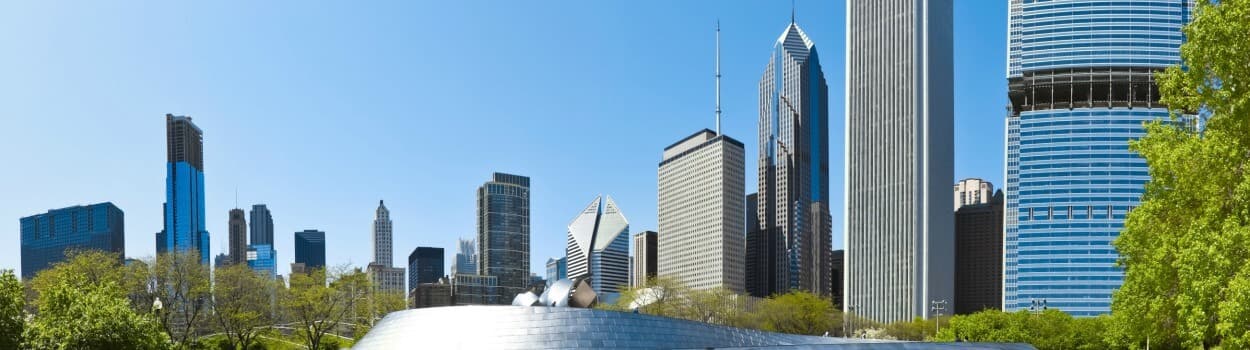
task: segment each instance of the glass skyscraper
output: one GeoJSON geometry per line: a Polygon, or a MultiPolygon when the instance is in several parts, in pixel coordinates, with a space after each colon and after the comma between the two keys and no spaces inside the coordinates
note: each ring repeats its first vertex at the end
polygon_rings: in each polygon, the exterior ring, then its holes
{"type": "Polygon", "coordinates": [[[202,131],[192,122],[191,117],[166,114],[167,140],[167,158],[166,201],[163,206],[164,214],[164,229],[157,233],[156,249],[159,254],[172,250],[180,252],[197,251],[202,264],[207,265],[210,259],[210,236],[206,229],[203,151],[202,131]]]}
{"type": "Polygon", "coordinates": [[[455,259],[452,263],[450,275],[462,274],[471,275],[477,274],[477,262],[478,258],[476,250],[477,245],[475,239],[459,239],[457,252],[455,255],[455,259]]]}
{"type": "Polygon", "coordinates": [[[1009,1],[1008,75],[1011,111],[1007,121],[1006,199],[1004,241],[1003,310],[1012,311],[1026,309],[1038,303],[1081,317],[1109,313],[1112,292],[1123,283],[1123,271],[1114,265],[1118,255],[1111,243],[1121,231],[1126,213],[1139,203],[1148,175],[1146,162],[1128,149],[1128,141],[1144,136],[1143,123],[1169,116],[1160,104],[1153,73],[1179,63],[1179,47],[1183,40],[1180,29],[1190,18],[1189,0],[1120,1],[1062,0],[1050,1],[1013,0],[1009,1]]]}
{"type": "Polygon", "coordinates": [[[276,278],[276,268],[277,254],[272,245],[268,244],[255,244],[249,246],[247,253],[247,265],[253,270],[272,278],[276,278]]]}
{"type": "Polygon", "coordinates": [[[829,279],[832,232],[829,196],[828,88],[815,45],[792,19],[775,43],[767,65],[759,82],[758,166],[757,221],[760,227],[747,229],[747,240],[758,246],[746,249],[756,254],[746,257],[745,265],[757,268],[749,270],[757,275],[745,277],[750,282],[745,289],[752,295],[762,297],[795,289],[808,291],[827,296],[832,285],[829,279]]]}
{"type": "Polygon", "coordinates": [[[444,252],[443,248],[429,247],[416,247],[408,257],[408,287],[410,290],[424,283],[436,283],[440,278],[444,276],[444,252]]]}
{"type": "Polygon", "coordinates": [[[294,233],[294,262],[304,264],[306,268],[310,269],[319,268],[324,268],[326,264],[326,246],[325,244],[326,236],[325,232],[312,229],[294,233]]]}
{"type": "Polygon", "coordinates": [[[491,180],[479,187],[477,195],[478,201],[478,275],[496,276],[499,295],[503,296],[499,301],[510,302],[512,297],[527,290],[529,286],[530,260],[530,205],[529,177],[500,173],[494,173],[491,180]]]}
{"type": "Polygon", "coordinates": [[[98,250],[117,254],[118,263],[124,258],[124,213],[111,202],[82,206],[77,206],[51,210],[46,213],[20,218],[21,275],[24,280],[28,280],[44,269],[64,260],[67,249],[98,250]]]}

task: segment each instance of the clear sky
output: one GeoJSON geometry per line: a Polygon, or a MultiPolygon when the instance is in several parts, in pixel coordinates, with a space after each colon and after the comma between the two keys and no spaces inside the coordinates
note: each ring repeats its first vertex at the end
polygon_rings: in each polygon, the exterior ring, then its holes
{"type": "MultiPolygon", "coordinates": [[[[714,22],[722,25],[722,85],[723,131],[747,144],[747,192],[756,189],[758,83],[772,46],[790,20],[790,1],[653,1],[426,1],[309,3],[301,1],[141,2],[75,2],[19,1],[0,5],[0,223],[0,268],[20,269],[19,218],[66,206],[111,201],[125,211],[127,256],[144,257],[154,255],[154,233],[161,229],[165,168],[164,114],[189,115],[204,132],[206,203],[213,254],[226,251],[228,210],[237,206],[266,203],[273,213],[279,273],[286,274],[293,259],[293,232],[311,228],[326,231],[328,263],[363,265],[371,260],[370,225],[379,198],[391,209],[397,266],[418,246],[444,247],[450,266],[457,238],[476,236],[476,188],[495,171],[531,176],[531,270],[543,274],[546,258],[564,255],[566,224],[599,193],[614,197],[636,232],[656,229],[656,171],[663,147],[714,123],[714,22]]],[[[955,178],[979,177],[1003,184],[1006,1],[955,1],[955,178]]],[[[797,21],[815,43],[830,87],[831,147],[834,247],[841,247],[845,29],[845,1],[797,1],[797,21]]]]}

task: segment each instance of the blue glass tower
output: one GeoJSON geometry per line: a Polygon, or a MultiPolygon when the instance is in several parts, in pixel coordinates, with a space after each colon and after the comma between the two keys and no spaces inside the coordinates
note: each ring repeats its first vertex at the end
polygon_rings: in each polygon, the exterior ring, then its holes
{"type": "Polygon", "coordinates": [[[1012,109],[1007,121],[1006,199],[1004,241],[1003,310],[1012,311],[1045,305],[1080,317],[1109,313],[1112,292],[1123,283],[1123,271],[1114,265],[1118,255],[1111,244],[1123,227],[1126,213],[1139,203],[1148,175],[1146,162],[1128,149],[1128,141],[1144,135],[1143,122],[1167,118],[1168,112],[1160,104],[1153,73],[1179,62],[1179,47],[1183,40],[1180,29],[1190,18],[1188,0],[1162,0],[1113,2],[1082,0],[1010,0],[1009,11],[1008,76],[1012,109]]]}
{"type": "Polygon", "coordinates": [[[166,114],[167,136],[167,158],[166,201],[164,205],[164,229],[157,233],[156,246],[157,253],[164,253],[172,250],[180,252],[197,251],[202,264],[209,265],[210,253],[209,233],[205,227],[206,223],[203,173],[202,132],[192,121],[190,117],[166,114]]]}
{"type": "Polygon", "coordinates": [[[276,278],[276,266],[277,254],[272,245],[268,244],[257,244],[255,245],[250,245],[247,254],[247,264],[252,270],[272,278],[276,278]]]}
{"type": "Polygon", "coordinates": [[[66,249],[98,250],[117,254],[120,263],[124,256],[124,213],[110,202],[83,206],[77,206],[51,210],[46,213],[20,218],[21,246],[21,277],[27,280],[33,277],[39,272],[65,259],[66,249]]]}

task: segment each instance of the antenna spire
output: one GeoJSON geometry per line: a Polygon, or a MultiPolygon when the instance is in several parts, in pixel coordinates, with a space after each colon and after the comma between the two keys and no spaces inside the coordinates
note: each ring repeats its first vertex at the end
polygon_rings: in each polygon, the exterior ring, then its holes
{"type": "Polygon", "coordinates": [[[719,18],[716,23],[716,41],[715,64],[715,82],[716,104],[715,108],[716,124],[716,132],[718,136],[721,135],[721,118],[720,95],[720,80],[721,76],[720,69],[720,31],[719,18]]]}
{"type": "Polygon", "coordinates": [[[794,24],[795,22],[795,8],[796,8],[795,4],[795,0],[792,0],[792,7],[791,24],[794,24]]]}

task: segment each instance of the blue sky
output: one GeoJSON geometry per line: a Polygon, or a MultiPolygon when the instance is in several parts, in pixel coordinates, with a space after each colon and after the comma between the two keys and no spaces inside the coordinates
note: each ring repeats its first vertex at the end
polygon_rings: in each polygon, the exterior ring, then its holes
{"type": "MultiPolygon", "coordinates": [[[[662,148],[700,129],[713,127],[713,76],[714,22],[722,25],[722,100],[724,132],[747,143],[747,192],[755,190],[757,84],[773,44],[790,19],[789,1],[658,1],[604,2],[422,1],[313,3],[296,1],[246,2],[6,2],[0,5],[0,117],[0,223],[0,268],[20,269],[19,218],[60,207],[110,201],[126,212],[126,255],[140,258],[154,254],[154,233],[160,230],[165,175],[164,114],[190,115],[204,131],[206,202],[214,255],[225,250],[228,209],[240,207],[266,202],[274,215],[280,274],[286,274],[293,256],[293,232],[313,228],[328,232],[328,263],[362,265],[371,260],[370,225],[378,199],[385,199],[394,219],[396,264],[417,246],[445,247],[449,266],[456,238],[475,236],[475,190],[494,170],[531,176],[531,271],[542,273],[546,258],[564,255],[566,224],[599,193],[613,196],[630,221],[632,232],[656,228],[656,169],[662,148]]],[[[1006,1],[955,1],[955,178],[980,177],[1002,185],[1006,1]]],[[[817,46],[830,88],[832,186],[835,247],[842,247],[841,218],[844,106],[845,2],[804,0],[797,3],[797,20],[817,46]]]]}

